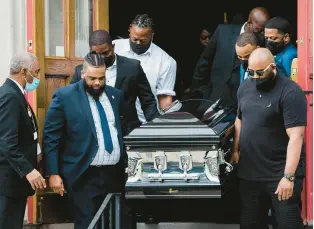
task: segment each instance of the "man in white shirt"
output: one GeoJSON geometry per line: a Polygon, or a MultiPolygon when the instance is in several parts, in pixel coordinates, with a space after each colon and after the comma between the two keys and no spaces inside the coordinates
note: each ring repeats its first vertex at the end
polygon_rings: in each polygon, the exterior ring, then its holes
{"type": "Polygon", "coordinates": [[[264,34],[264,29],[266,22],[270,19],[270,15],[267,9],[263,7],[256,7],[250,11],[247,22],[245,22],[241,29],[240,35],[241,34],[245,32],[251,32],[255,34],[261,46],[264,46],[265,41],[264,34]]]}
{"type": "MultiPolygon", "coordinates": [[[[122,39],[114,40],[115,48],[115,53],[122,56],[139,60],[151,87],[152,92],[155,96],[159,104],[159,108],[160,110],[168,106],[172,103],[172,97],[176,95],[174,91],[176,76],[177,65],[175,60],[153,42],[154,32],[154,27],[153,20],[146,14],[141,15],[137,15],[130,25],[129,32],[129,39],[122,39]]],[[[140,121],[145,122],[146,120],[143,114],[139,100],[137,99],[136,106],[140,121]]]]}

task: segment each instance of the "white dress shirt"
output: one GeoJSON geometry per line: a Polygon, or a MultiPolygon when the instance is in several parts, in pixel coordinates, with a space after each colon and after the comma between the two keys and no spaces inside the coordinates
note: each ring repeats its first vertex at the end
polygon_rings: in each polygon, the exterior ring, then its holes
{"type": "Polygon", "coordinates": [[[110,86],[115,87],[117,72],[117,58],[115,54],[115,60],[112,66],[111,66],[106,69],[106,84],[110,86]]]}
{"type": "MultiPolygon", "coordinates": [[[[176,74],[177,66],[176,61],[163,50],[159,47],[153,43],[151,43],[150,47],[144,54],[138,55],[131,50],[130,46],[129,39],[120,39],[112,41],[115,45],[115,52],[119,55],[139,60],[149,82],[151,87],[152,92],[154,95],[158,104],[157,95],[166,95],[175,96],[174,88],[176,79],[176,74]]],[[[136,105],[138,116],[140,121],[144,123],[146,120],[141,107],[139,99],[137,97],[136,105]]]]}
{"type": "Polygon", "coordinates": [[[113,150],[111,154],[106,151],[105,148],[104,138],[99,114],[96,103],[94,99],[91,95],[87,93],[88,98],[96,130],[98,144],[99,146],[98,151],[94,159],[91,164],[92,166],[107,165],[114,165],[118,163],[120,159],[120,147],[118,139],[118,135],[115,122],[115,118],[113,110],[110,102],[106,94],[107,93],[102,93],[102,95],[98,98],[105,111],[113,144],[113,150]]]}
{"type": "Polygon", "coordinates": [[[242,27],[240,33],[241,34],[245,32],[245,27],[247,24],[247,22],[245,22],[242,27]]]}

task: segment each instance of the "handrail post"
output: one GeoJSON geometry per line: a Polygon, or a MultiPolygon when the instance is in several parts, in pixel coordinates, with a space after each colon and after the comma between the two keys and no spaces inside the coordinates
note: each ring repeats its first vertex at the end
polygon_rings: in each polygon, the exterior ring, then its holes
{"type": "Polygon", "coordinates": [[[106,221],[109,220],[109,225],[110,229],[121,229],[121,193],[109,193],[101,205],[93,219],[88,227],[88,229],[96,229],[100,228],[97,226],[101,225],[101,229],[105,229],[106,227],[106,221]],[[107,213],[109,213],[109,218],[105,217],[108,216],[107,213]],[[105,211],[109,209],[109,212],[105,211]],[[110,207],[110,209],[107,208],[110,207]]]}
{"type": "Polygon", "coordinates": [[[114,229],[114,216],[115,212],[114,210],[115,202],[114,204],[115,200],[116,199],[112,199],[110,202],[109,217],[109,229],[114,229]]]}
{"type": "Polygon", "coordinates": [[[101,220],[101,229],[105,229],[106,223],[105,214],[105,210],[103,213],[102,211],[101,220]]]}
{"type": "Polygon", "coordinates": [[[121,212],[121,198],[120,194],[116,194],[115,197],[115,229],[121,229],[121,214],[120,216],[121,212]]]}

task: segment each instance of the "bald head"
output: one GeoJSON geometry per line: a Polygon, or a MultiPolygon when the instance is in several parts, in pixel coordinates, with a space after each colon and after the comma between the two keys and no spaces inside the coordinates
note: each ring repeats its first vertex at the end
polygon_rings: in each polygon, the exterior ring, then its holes
{"type": "Polygon", "coordinates": [[[256,48],[251,54],[249,60],[249,68],[255,70],[265,69],[267,67],[272,63],[274,63],[274,58],[271,52],[266,48],[256,48]]]}
{"type": "Polygon", "coordinates": [[[257,7],[253,9],[252,9],[250,13],[249,12],[248,22],[250,26],[249,26],[248,30],[251,30],[248,32],[256,32],[254,33],[260,32],[264,30],[265,23],[269,20],[270,16],[270,15],[267,9],[263,7],[257,7]]]}

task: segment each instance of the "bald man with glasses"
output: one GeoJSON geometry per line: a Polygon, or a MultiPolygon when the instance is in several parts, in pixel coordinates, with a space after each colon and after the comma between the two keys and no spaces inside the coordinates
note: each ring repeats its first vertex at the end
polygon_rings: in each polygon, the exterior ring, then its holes
{"type": "Polygon", "coordinates": [[[268,204],[273,207],[276,213],[276,223],[279,229],[299,229],[303,228],[299,204],[301,196],[304,173],[305,154],[303,142],[304,130],[307,123],[307,102],[304,94],[300,87],[293,81],[285,77],[281,77],[274,62],[274,57],[268,49],[262,48],[256,48],[250,56],[247,71],[251,78],[240,85],[238,92],[238,113],[235,125],[235,133],[234,146],[231,163],[238,163],[238,176],[240,180],[239,188],[241,197],[242,209],[240,224],[240,229],[255,229],[266,223],[269,206],[264,206],[268,204]]]}

